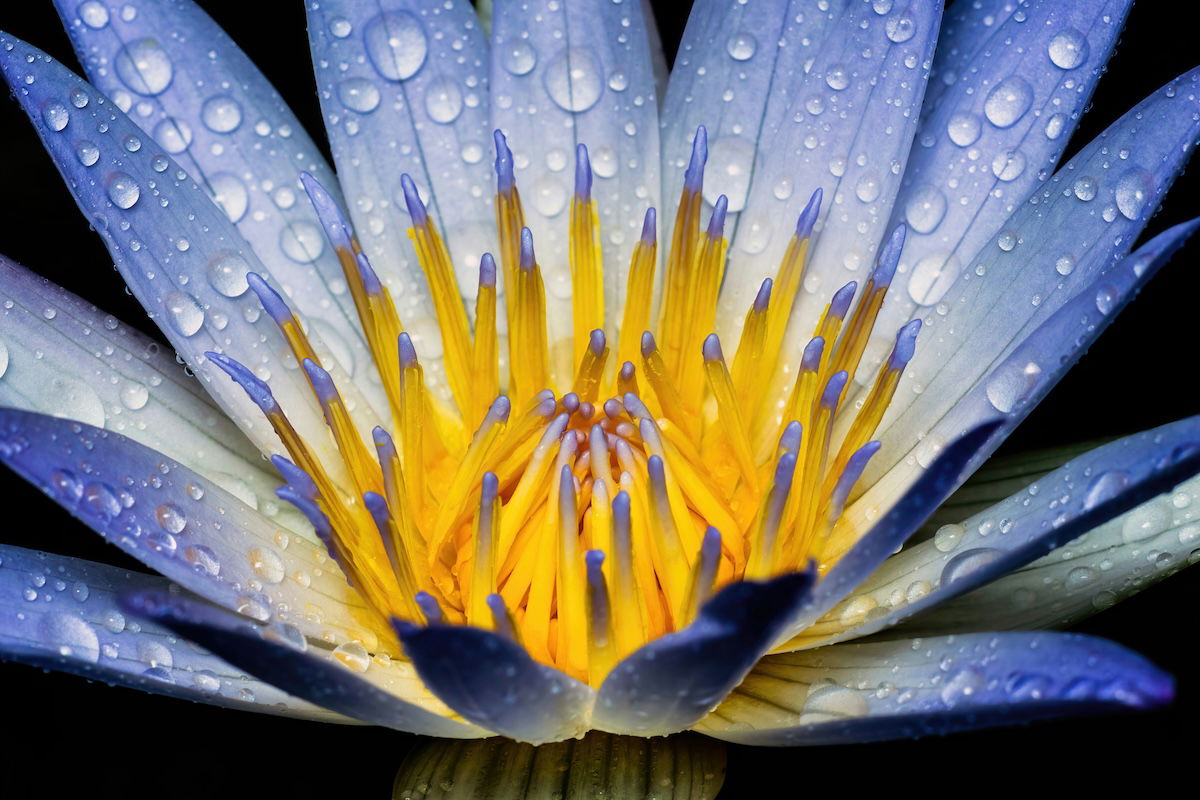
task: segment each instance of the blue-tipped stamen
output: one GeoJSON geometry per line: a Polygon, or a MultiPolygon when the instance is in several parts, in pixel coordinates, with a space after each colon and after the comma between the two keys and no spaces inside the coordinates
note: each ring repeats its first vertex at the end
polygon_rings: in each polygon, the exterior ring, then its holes
{"type": "Polygon", "coordinates": [[[713,240],[718,240],[722,238],[727,213],[728,203],[728,198],[723,194],[718,197],[713,209],[709,222],[707,233],[708,237],[713,240]]]}
{"type": "Polygon", "coordinates": [[[576,146],[575,195],[584,203],[590,202],[593,179],[593,174],[586,145],[581,143],[576,146]]]}
{"type": "Polygon", "coordinates": [[[650,206],[645,213],[644,218],[641,235],[641,240],[645,245],[650,246],[656,244],[656,209],[650,206]]]}
{"type": "Polygon", "coordinates": [[[694,193],[702,191],[704,170],[708,155],[707,140],[707,130],[702,124],[697,129],[694,139],[689,164],[685,172],[684,181],[684,186],[686,190],[694,193]]]}
{"type": "Polygon", "coordinates": [[[250,288],[258,298],[264,309],[277,325],[282,325],[293,320],[293,315],[290,308],[280,295],[257,273],[249,272],[246,277],[250,288]]]}
{"type": "Polygon", "coordinates": [[[822,188],[817,188],[798,218],[796,228],[796,236],[801,239],[810,237],[812,233],[820,213],[823,196],[822,188]]]}
{"type": "Polygon", "coordinates": [[[513,169],[513,160],[512,153],[507,144],[506,136],[497,128],[493,135],[496,154],[495,163],[495,169],[497,176],[497,193],[504,194],[510,192],[515,186],[515,179],[513,169]]]}
{"type": "Polygon", "coordinates": [[[406,205],[414,226],[424,226],[428,220],[428,216],[425,204],[421,199],[417,188],[411,177],[407,173],[401,175],[401,185],[406,205]]]}
{"type": "Polygon", "coordinates": [[[239,362],[220,353],[209,351],[204,355],[227,374],[236,383],[241,387],[255,404],[266,414],[280,412],[280,408],[273,395],[267,383],[259,379],[247,368],[239,362]]]}

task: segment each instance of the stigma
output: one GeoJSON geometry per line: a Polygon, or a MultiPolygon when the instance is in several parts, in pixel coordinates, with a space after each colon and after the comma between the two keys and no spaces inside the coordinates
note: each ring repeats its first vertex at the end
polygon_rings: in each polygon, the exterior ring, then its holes
{"type": "Polygon", "coordinates": [[[342,463],[323,463],[290,423],[267,384],[231,358],[208,354],[258,405],[288,451],[272,459],[286,483],[277,494],[300,510],[368,606],[387,642],[392,621],[485,627],[518,642],[536,659],[597,687],[615,663],[647,642],[692,623],[711,594],[733,581],[765,579],[822,562],[822,551],[879,442],[871,441],[913,353],[920,321],[904,325],[870,386],[851,398],[850,379],[858,370],[903,247],[903,226],[882,246],[875,270],[861,289],[853,281],[836,292],[817,321],[793,318],[823,201],[819,188],[801,214],[784,256],[747,309],[739,342],[723,343],[714,332],[728,244],[724,195],[708,208],[702,199],[707,135],[699,128],[665,252],[660,254],[655,208],[647,208],[620,309],[605,308],[600,226],[586,145],[578,146],[568,245],[572,298],[571,342],[549,341],[543,275],[524,213],[508,143],[495,132],[497,253],[481,257],[473,309],[460,297],[446,244],[408,175],[401,177],[413,246],[429,287],[443,349],[448,397],[434,391],[395,306],[330,194],[307,174],[302,180],[338,256],[387,398],[391,425],[375,428],[367,442],[286,301],[259,275],[248,281],[300,363],[342,463]],[[551,356],[565,349],[573,356],[571,373],[556,369],[551,356]],[[789,353],[796,329],[811,332],[801,351],[789,353]]]}

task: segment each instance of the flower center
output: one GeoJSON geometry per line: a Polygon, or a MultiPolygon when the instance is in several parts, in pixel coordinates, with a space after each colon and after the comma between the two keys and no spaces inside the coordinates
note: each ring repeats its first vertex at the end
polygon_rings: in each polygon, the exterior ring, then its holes
{"type": "Polygon", "coordinates": [[[579,146],[568,249],[572,278],[574,376],[555,376],[547,333],[545,291],[504,138],[497,132],[499,267],[490,254],[481,260],[473,330],[456,286],[447,249],[408,176],[401,179],[413,224],[409,232],[429,285],[442,340],[451,403],[429,390],[420,360],[390,298],[327,192],[305,175],[305,183],[339,257],[389,401],[392,429],[374,428],[372,453],[288,305],[257,275],[249,281],[302,364],[341,456],[341,464],[323,463],[291,425],[266,385],[236,361],[209,353],[262,407],[292,459],[274,458],[288,484],[278,493],[303,511],[349,579],[380,617],[491,628],[522,643],[534,658],[597,686],[616,661],[650,640],[688,625],[712,592],[731,581],[765,578],[829,559],[835,527],[859,477],[879,444],[870,440],[912,354],[919,321],[906,324],[872,386],[853,397],[847,380],[858,368],[904,243],[902,227],[883,247],[876,268],[851,313],[857,287],[852,281],[832,296],[797,364],[785,351],[822,196],[818,190],[803,213],[776,274],[760,286],[731,362],[713,332],[726,255],[725,197],[719,198],[701,232],[705,131],[696,136],[665,263],[659,315],[652,326],[657,248],[655,209],[650,208],[632,258],[621,319],[605,312],[599,224],[586,148],[579,146]],[[507,374],[502,385],[496,273],[506,285],[507,374]],[[616,333],[615,356],[605,326],[616,333]]]}

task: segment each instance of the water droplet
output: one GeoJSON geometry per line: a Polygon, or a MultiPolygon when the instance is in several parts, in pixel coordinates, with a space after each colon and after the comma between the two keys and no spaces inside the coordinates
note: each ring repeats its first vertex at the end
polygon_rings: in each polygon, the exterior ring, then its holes
{"type": "Polygon", "coordinates": [[[166,531],[173,534],[178,534],[182,532],[186,526],[187,522],[186,517],[182,511],[173,504],[165,503],[158,506],[155,510],[155,517],[159,525],[166,531]]]}
{"type": "Polygon", "coordinates": [[[869,711],[869,706],[865,698],[858,691],[831,683],[813,684],[801,710],[801,714],[797,722],[801,724],[811,724],[865,716],[869,711]]]}
{"type": "Polygon", "coordinates": [[[252,571],[265,582],[274,584],[281,582],[285,574],[284,566],[278,555],[269,548],[255,547],[248,552],[248,558],[252,571]]]}
{"type": "Polygon", "coordinates": [[[1048,47],[1048,54],[1051,61],[1055,66],[1065,70],[1070,70],[1078,67],[1087,59],[1089,52],[1089,46],[1085,35],[1075,28],[1068,27],[1054,36],[1051,40],[1048,47]]]}
{"type": "Polygon", "coordinates": [[[128,209],[136,204],[140,196],[140,188],[132,177],[122,172],[116,172],[109,177],[107,187],[108,198],[119,208],[128,209]]]}
{"type": "Polygon", "coordinates": [[[935,532],[933,541],[936,549],[943,553],[952,551],[960,544],[965,533],[964,527],[957,524],[947,524],[942,526],[935,532]]]}
{"type": "Polygon", "coordinates": [[[968,667],[958,671],[948,679],[944,685],[940,694],[943,701],[951,707],[961,699],[970,698],[986,686],[986,678],[980,670],[974,667],[968,667]]]}
{"type": "Polygon", "coordinates": [[[1170,524],[1172,515],[1168,508],[1156,499],[1135,509],[1128,514],[1122,526],[1122,540],[1127,543],[1133,543],[1145,540],[1156,536],[1167,528],[1170,524]]]}
{"type": "Polygon", "coordinates": [[[1119,299],[1119,295],[1116,287],[1110,284],[1104,284],[1097,289],[1095,297],[1095,306],[1100,313],[1106,315],[1110,313],[1119,299]]]}
{"type": "Polygon", "coordinates": [[[374,82],[362,77],[352,77],[341,81],[337,86],[337,94],[340,101],[346,108],[361,113],[369,113],[373,111],[380,105],[381,95],[374,82]]]}
{"type": "Polygon", "coordinates": [[[126,628],[126,620],[123,614],[114,608],[106,611],[101,622],[105,629],[112,633],[121,633],[126,628]]]}
{"type": "Polygon", "coordinates": [[[183,552],[184,560],[191,564],[194,571],[200,574],[215,577],[220,573],[220,563],[214,551],[203,545],[193,545],[185,548],[183,552]]]}
{"type": "Polygon", "coordinates": [[[1012,181],[1019,177],[1024,171],[1026,164],[1025,156],[1019,152],[1010,150],[998,153],[992,161],[992,172],[997,179],[1007,182],[1012,181]]]}
{"type": "Polygon", "coordinates": [[[505,69],[513,75],[521,76],[530,72],[536,64],[537,58],[536,52],[527,40],[514,37],[506,42],[501,46],[501,62],[505,69]]]}
{"type": "Polygon", "coordinates": [[[943,586],[962,580],[985,568],[1004,555],[1004,551],[994,548],[973,548],[957,555],[946,564],[941,574],[940,581],[943,586]]]}
{"type": "Polygon", "coordinates": [[[836,91],[840,91],[845,89],[849,86],[850,80],[850,72],[844,64],[837,63],[829,66],[826,72],[825,79],[826,84],[832,89],[836,91]]]}
{"type": "Polygon", "coordinates": [[[192,678],[194,687],[205,694],[214,694],[218,692],[220,688],[220,680],[213,671],[206,669],[199,669],[194,672],[192,678]]]}
{"type": "Polygon", "coordinates": [[[1084,587],[1095,581],[1099,574],[1093,569],[1089,567],[1076,567],[1069,571],[1064,581],[1065,588],[1069,591],[1074,591],[1084,587]]]}
{"type": "Polygon", "coordinates": [[[710,205],[715,203],[721,194],[725,194],[728,202],[728,211],[733,214],[744,209],[747,201],[755,153],[754,145],[740,136],[722,136],[710,143],[706,176],[709,176],[703,187],[704,198],[710,205]]]}
{"type": "Polygon", "coordinates": [[[69,122],[69,113],[63,105],[52,101],[43,108],[43,119],[46,125],[53,131],[61,131],[66,128],[69,122]]]}
{"type": "Polygon", "coordinates": [[[306,652],[308,645],[307,640],[301,631],[293,624],[276,622],[262,629],[262,637],[266,640],[281,644],[301,652],[306,652]]]}
{"type": "Polygon", "coordinates": [[[77,616],[67,613],[52,613],[44,616],[38,623],[38,636],[45,643],[55,647],[60,655],[92,663],[97,662],[100,654],[99,641],[96,631],[87,623],[77,616]]]}
{"type": "Polygon", "coordinates": [[[427,56],[428,44],[424,31],[418,19],[410,13],[402,11],[389,11],[375,16],[365,24],[363,34],[368,57],[380,75],[390,81],[400,81],[412,77],[423,65],[427,56]]]}
{"type": "Polygon", "coordinates": [[[216,133],[226,133],[234,131],[240,126],[243,117],[241,105],[229,95],[217,95],[206,100],[201,109],[201,118],[205,126],[216,133]]]}
{"type": "Polygon", "coordinates": [[[231,251],[217,253],[210,261],[207,267],[207,274],[209,283],[217,292],[226,297],[234,298],[239,297],[248,290],[247,274],[251,268],[241,254],[231,251]]]}
{"type": "Polygon", "coordinates": [[[611,178],[618,172],[619,163],[615,152],[610,146],[600,146],[591,152],[591,163],[593,171],[598,177],[605,178],[611,178]]]}
{"type": "Polygon", "coordinates": [[[731,58],[737,61],[746,61],[752,58],[756,51],[757,45],[757,41],[751,33],[744,31],[740,31],[731,35],[727,41],[726,45],[726,49],[731,58]]]}
{"type": "Polygon", "coordinates": [[[947,133],[952,142],[961,147],[966,147],[977,141],[981,133],[982,128],[980,120],[976,115],[968,113],[956,113],[949,118],[947,125],[947,133]]]}
{"type": "Polygon", "coordinates": [[[1041,369],[1034,361],[1023,364],[1007,364],[999,368],[989,381],[986,388],[987,398],[997,410],[1003,413],[1009,413],[1028,398],[1040,381],[1041,369]]]}
{"type": "Polygon", "coordinates": [[[366,671],[370,664],[369,655],[361,643],[354,641],[342,643],[333,649],[332,656],[347,667],[356,672],[362,673],[366,671]]]}
{"type": "Polygon", "coordinates": [[[153,135],[155,139],[168,153],[177,154],[186,150],[190,145],[193,139],[193,133],[187,123],[172,117],[166,117],[155,125],[153,135]]]}
{"type": "Polygon", "coordinates": [[[336,38],[343,39],[349,36],[352,31],[352,23],[344,17],[335,17],[329,21],[329,29],[331,34],[336,38]]]}
{"type": "Polygon", "coordinates": [[[139,410],[147,404],[149,397],[149,393],[147,387],[143,384],[131,381],[126,383],[122,388],[120,392],[120,398],[123,405],[130,410],[139,410]]]}
{"type": "Polygon", "coordinates": [[[1097,182],[1092,176],[1082,176],[1077,178],[1073,185],[1072,190],[1074,194],[1078,199],[1086,202],[1094,199],[1097,192],[1097,182]]]}
{"type": "Polygon", "coordinates": [[[269,600],[265,595],[259,594],[242,595],[237,600],[236,611],[247,616],[260,621],[265,621],[271,617],[271,605],[269,600]]]}
{"type": "Polygon", "coordinates": [[[209,180],[209,187],[213,194],[214,200],[224,211],[231,222],[237,223],[243,218],[247,210],[249,202],[249,195],[245,185],[237,176],[227,172],[222,172],[211,176],[209,180]]]}
{"type": "Polygon", "coordinates": [[[535,182],[533,189],[533,204],[539,213],[548,217],[552,217],[560,213],[566,206],[567,192],[561,181],[550,175],[544,175],[535,182]]]}
{"type": "Polygon", "coordinates": [[[91,29],[102,29],[109,24],[110,18],[108,10],[103,3],[98,0],[88,0],[79,5],[77,11],[82,22],[91,29]]]}
{"type": "Polygon", "coordinates": [[[869,171],[862,174],[856,183],[855,188],[856,197],[861,201],[865,203],[871,203],[879,197],[881,190],[881,181],[877,173],[869,171]]]}
{"type": "Polygon", "coordinates": [[[915,190],[910,197],[905,208],[906,219],[910,227],[918,233],[926,234],[935,230],[942,220],[947,210],[947,201],[943,192],[933,185],[927,184],[915,190]]]}
{"type": "Polygon", "coordinates": [[[134,40],[120,49],[114,58],[115,70],[118,76],[128,88],[142,95],[152,96],[160,94],[166,90],[172,82],[174,70],[172,61],[157,39],[148,37],[134,40]]]}
{"type": "Polygon", "coordinates": [[[106,519],[112,519],[122,512],[122,507],[113,488],[102,482],[88,482],[84,488],[83,499],[86,508],[106,519]]]}
{"type": "Polygon", "coordinates": [[[427,87],[425,95],[425,106],[428,116],[435,122],[442,124],[448,124],[454,121],[461,113],[463,106],[463,97],[462,92],[457,82],[447,77],[440,77],[430,82],[427,87]]]}
{"type": "Polygon", "coordinates": [[[197,300],[188,293],[181,291],[172,291],[163,298],[163,305],[167,312],[167,318],[170,325],[177,333],[185,337],[189,337],[197,333],[204,323],[205,313],[197,300]]]}
{"type": "Polygon", "coordinates": [[[1053,140],[1057,139],[1062,133],[1065,128],[1067,120],[1066,115],[1061,113],[1055,113],[1047,121],[1045,131],[1047,138],[1053,140]]]}
{"type": "Polygon", "coordinates": [[[1130,220],[1137,220],[1144,211],[1149,200],[1154,195],[1154,179],[1150,172],[1135,166],[1123,174],[1117,181],[1114,194],[1117,207],[1121,214],[1130,220]]]}
{"type": "Polygon", "coordinates": [[[546,65],[543,75],[544,86],[550,97],[559,107],[567,111],[576,112],[585,111],[597,103],[603,89],[600,68],[591,50],[580,47],[567,47],[560,52],[546,65]]]}
{"type": "Polygon", "coordinates": [[[280,247],[288,258],[298,263],[308,263],[319,258],[323,251],[325,244],[325,238],[323,232],[313,223],[306,221],[298,221],[288,224],[280,233],[280,247]]]}
{"type": "Polygon", "coordinates": [[[1008,128],[1017,122],[1029,109],[1033,100],[1033,90],[1029,83],[1023,78],[1017,75],[1010,75],[994,87],[987,97],[984,104],[984,112],[989,122],[999,128],[1008,128]]]}
{"type": "Polygon", "coordinates": [[[914,20],[906,13],[902,13],[890,18],[885,22],[885,32],[889,40],[895,43],[902,43],[912,39],[916,30],[916,26],[914,20]]]}
{"type": "Polygon", "coordinates": [[[99,148],[93,143],[84,139],[76,145],[76,155],[81,164],[86,167],[92,166],[99,160],[100,154],[99,148]]]}
{"type": "Polygon", "coordinates": [[[71,104],[76,108],[84,108],[89,104],[90,100],[89,95],[82,89],[76,87],[71,89],[69,93],[71,104]]]}
{"type": "Polygon", "coordinates": [[[954,284],[961,270],[961,263],[957,257],[941,253],[932,253],[921,257],[913,267],[907,285],[908,295],[917,305],[928,306],[938,303],[954,284]]]}

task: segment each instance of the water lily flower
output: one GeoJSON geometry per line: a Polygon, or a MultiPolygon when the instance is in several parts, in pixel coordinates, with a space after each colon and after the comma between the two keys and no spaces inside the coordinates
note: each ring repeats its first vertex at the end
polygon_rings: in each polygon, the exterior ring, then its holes
{"type": "Polygon", "coordinates": [[[1172,699],[1172,679],[1137,655],[1094,637],[1034,630],[1070,623],[1183,566],[1200,488],[1200,417],[1006,472],[1001,466],[944,505],[1200,223],[1188,220],[1132,247],[1200,134],[1200,72],[1189,72],[1152,94],[1064,164],[1059,161],[1128,14],[1129,0],[1009,4],[866,1],[696,3],[669,78],[651,18],[634,0],[499,0],[484,18],[463,1],[323,0],[305,3],[316,79],[336,174],[259,70],[191,0],[55,0],[91,83],[25,41],[0,35],[0,69],[127,284],[192,373],[186,374],[149,339],[9,260],[0,258],[0,459],[157,576],[0,545],[0,655],[160,693],[273,714],[376,725],[455,740],[499,736],[539,745],[601,731],[654,737],[690,729],[733,742],[779,745],[878,740],[1114,708],[1151,708],[1172,699]],[[932,537],[913,536],[932,516],[940,525],[932,537]]]}

